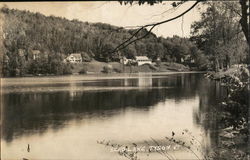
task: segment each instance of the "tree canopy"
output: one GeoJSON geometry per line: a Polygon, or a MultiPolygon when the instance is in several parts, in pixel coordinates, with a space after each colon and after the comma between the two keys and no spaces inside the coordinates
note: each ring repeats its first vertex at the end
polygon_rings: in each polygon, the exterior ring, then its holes
{"type": "Polygon", "coordinates": [[[123,56],[128,58],[132,58],[137,55],[144,55],[154,60],[161,57],[162,61],[180,62],[187,54],[191,55],[191,48],[195,47],[194,43],[190,42],[188,38],[183,38],[176,36],[169,38],[158,37],[152,33],[148,33],[147,29],[143,28],[134,38],[141,37],[147,32],[148,36],[118,51],[114,52],[115,48],[137,32],[137,29],[126,29],[102,23],[93,23],[83,22],[76,20],[68,20],[64,18],[49,16],[47,17],[39,13],[34,13],[27,11],[22,11],[3,7],[0,12],[5,18],[3,29],[5,37],[3,41],[5,52],[4,51],[5,57],[8,57],[8,64],[5,65],[5,74],[8,75],[24,74],[29,73],[44,73],[45,71],[39,70],[39,68],[47,68],[48,73],[63,73],[63,71],[50,70],[52,61],[49,61],[49,57],[55,57],[59,63],[68,55],[72,53],[82,53],[82,56],[106,62],[113,61],[118,61],[123,56]],[[41,52],[44,58],[36,62],[32,58],[33,50],[41,52]],[[37,64],[37,67],[33,66],[37,64]],[[35,72],[34,68],[37,68],[35,72]]]}
{"type": "MultiPolygon", "coordinates": [[[[158,37],[151,32],[155,26],[166,23],[181,17],[203,1],[197,0],[185,11],[179,15],[162,21],[140,27],[136,29],[126,29],[102,23],[94,23],[82,22],[78,20],[66,20],[68,19],[52,16],[45,16],[39,13],[35,13],[11,9],[5,6],[0,10],[0,14],[4,19],[2,30],[4,37],[1,49],[4,54],[2,63],[4,75],[15,75],[47,73],[56,74],[68,73],[70,66],[63,65],[63,59],[68,55],[72,53],[81,53],[86,61],[93,59],[106,62],[117,61],[122,57],[133,58],[137,55],[144,55],[154,60],[159,58],[163,61],[182,63],[182,59],[189,57],[195,59],[196,67],[205,69],[212,68],[216,70],[235,63],[245,62],[246,56],[248,49],[246,41],[246,30],[242,24],[245,24],[243,12],[245,1],[241,0],[240,3],[236,2],[206,2],[202,3],[207,9],[201,13],[202,19],[192,25],[192,35],[191,39],[176,36],[167,38],[158,37]],[[34,51],[38,51],[44,56],[40,56],[39,60],[32,58],[34,51]],[[61,66],[58,70],[53,68],[53,66],[61,66]],[[52,60],[52,56],[57,60],[52,60]]],[[[153,1],[137,1],[139,5],[147,3],[151,5],[163,2],[159,0],[153,1]]],[[[188,0],[173,2],[171,6],[175,7],[181,5],[188,0]]],[[[123,4],[131,4],[135,1],[119,1],[123,4]]]]}
{"type": "Polygon", "coordinates": [[[206,2],[206,10],[201,12],[201,20],[192,24],[192,35],[191,40],[195,41],[198,47],[205,52],[208,57],[214,64],[215,70],[217,70],[220,68],[224,68],[225,66],[229,67],[232,63],[236,63],[238,62],[243,63],[246,58],[248,46],[241,28],[239,21],[241,17],[235,12],[232,11],[231,8],[233,6],[235,10],[240,10],[240,6],[238,2],[216,2],[216,4],[211,2],[206,2]]]}

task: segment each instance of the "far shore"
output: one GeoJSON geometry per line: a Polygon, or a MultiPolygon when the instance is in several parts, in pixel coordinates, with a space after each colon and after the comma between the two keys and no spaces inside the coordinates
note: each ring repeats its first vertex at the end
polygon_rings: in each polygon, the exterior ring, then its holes
{"type": "MultiPolygon", "coordinates": [[[[137,73],[111,73],[107,74],[101,73],[103,74],[97,73],[93,74],[71,75],[49,76],[44,76],[24,77],[20,77],[2,78],[1,80],[2,94],[10,93],[15,92],[13,93],[36,92],[49,92],[70,91],[68,90],[75,91],[97,91],[120,90],[137,90],[138,88],[142,89],[142,88],[141,86],[131,86],[109,87],[94,86],[88,87],[90,86],[85,86],[77,85],[77,83],[86,83],[99,81],[106,80],[118,80],[122,79],[126,80],[133,79],[143,79],[162,78],[166,78],[166,75],[184,74],[193,73],[191,74],[200,73],[205,73],[207,72],[195,71],[188,71],[184,72],[153,72],[141,73],[143,72],[137,73]]],[[[168,88],[172,87],[160,87],[146,86],[148,87],[143,87],[143,89],[151,89],[168,88]]]]}
{"type": "Polygon", "coordinates": [[[153,76],[158,76],[156,77],[160,78],[160,76],[176,74],[200,73],[208,73],[205,71],[191,71],[179,72],[175,72],[171,71],[173,72],[148,72],[128,73],[107,73],[109,74],[101,73],[95,73],[83,74],[59,75],[41,76],[21,77],[8,77],[2,78],[2,87],[12,86],[19,85],[27,85],[44,84],[56,83],[58,84],[63,83],[67,83],[72,80],[79,81],[77,80],[90,81],[102,79],[132,79],[140,77],[141,78],[145,78],[153,76]],[[36,80],[34,82],[34,79],[38,79],[36,80]]]}
{"type": "MultiPolygon", "coordinates": [[[[145,74],[148,73],[152,74],[181,73],[189,73],[189,72],[193,73],[197,71],[199,69],[192,67],[194,68],[191,68],[187,65],[171,62],[163,62],[156,64],[156,63],[140,65],[140,66],[135,65],[131,66],[125,65],[118,62],[107,62],[109,63],[92,60],[91,62],[73,63],[68,63],[71,67],[71,71],[67,74],[60,75],[52,74],[43,74],[39,73],[35,74],[26,74],[19,76],[15,76],[18,77],[33,77],[31,78],[38,77],[53,77],[58,76],[79,75],[99,75],[108,76],[120,74],[134,74],[141,73],[145,74]]],[[[13,78],[11,77],[3,77],[6,78],[13,78]]]]}

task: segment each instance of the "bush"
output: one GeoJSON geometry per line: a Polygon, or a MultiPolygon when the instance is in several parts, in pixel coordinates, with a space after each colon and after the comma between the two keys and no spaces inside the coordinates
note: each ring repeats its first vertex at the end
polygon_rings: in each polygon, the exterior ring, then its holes
{"type": "Polygon", "coordinates": [[[189,71],[189,67],[182,64],[176,63],[167,63],[169,62],[165,63],[166,69],[176,71],[189,71]]]}
{"type": "Polygon", "coordinates": [[[161,63],[161,61],[162,60],[158,59],[156,61],[156,66],[159,67],[160,67],[161,63]]]}
{"type": "Polygon", "coordinates": [[[82,61],[85,62],[90,62],[92,59],[92,57],[85,52],[83,52],[81,53],[82,57],[82,61]]]}
{"type": "Polygon", "coordinates": [[[108,66],[104,66],[102,72],[105,73],[112,73],[113,67],[110,65],[106,65],[108,66]]]}
{"type": "Polygon", "coordinates": [[[122,71],[122,70],[118,68],[114,68],[114,71],[117,73],[121,73],[122,71]]]}
{"type": "Polygon", "coordinates": [[[79,72],[79,74],[87,74],[87,69],[86,68],[82,68],[79,72]]]}
{"type": "MultiPolygon", "coordinates": [[[[155,70],[156,72],[157,69],[158,68],[150,64],[148,64],[150,69],[155,70]]],[[[160,66],[160,65],[159,64],[159,66],[160,66]]]]}
{"type": "Polygon", "coordinates": [[[70,68],[72,68],[70,64],[64,64],[63,67],[63,74],[72,74],[72,69],[70,68]]]}

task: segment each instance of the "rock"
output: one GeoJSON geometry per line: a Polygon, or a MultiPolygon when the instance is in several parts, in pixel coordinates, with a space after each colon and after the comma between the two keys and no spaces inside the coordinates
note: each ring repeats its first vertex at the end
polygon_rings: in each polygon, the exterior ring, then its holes
{"type": "Polygon", "coordinates": [[[235,138],[235,135],[231,132],[225,132],[225,131],[219,134],[219,136],[226,138],[231,138],[229,139],[235,138]]]}
{"type": "Polygon", "coordinates": [[[235,145],[235,143],[231,141],[223,141],[221,142],[223,146],[227,147],[231,147],[235,145]]]}
{"type": "MultiPolygon", "coordinates": [[[[233,127],[228,127],[221,130],[225,131],[232,131],[233,129],[233,127]]],[[[222,101],[222,103],[223,103],[223,102],[222,101]]]]}

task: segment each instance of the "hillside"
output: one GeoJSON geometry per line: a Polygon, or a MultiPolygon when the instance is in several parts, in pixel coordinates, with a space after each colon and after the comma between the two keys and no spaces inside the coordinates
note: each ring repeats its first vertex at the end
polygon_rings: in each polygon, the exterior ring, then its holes
{"type": "MultiPolygon", "coordinates": [[[[136,30],[127,30],[123,28],[101,23],[93,23],[83,22],[76,20],[68,20],[64,18],[49,16],[45,16],[39,13],[35,13],[13,9],[9,9],[5,7],[0,9],[0,14],[3,15],[5,20],[3,25],[4,39],[4,62],[9,63],[4,66],[4,74],[13,75],[22,74],[35,72],[31,68],[32,65],[39,69],[37,72],[44,72],[60,74],[64,72],[57,73],[57,69],[50,69],[59,66],[52,63],[60,63],[55,61],[62,61],[64,57],[72,53],[84,53],[88,60],[93,59],[104,62],[110,62],[119,61],[120,56],[125,56],[128,58],[132,58],[137,55],[146,55],[152,59],[161,58],[163,61],[180,63],[182,58],[183,58],[187,55],[195,55],[198,50],[195,45],[186,38],[182,38],[175,36],[171,38],[166,38],[158,37],[152,33],[144,39],[130,45],[124,49],[112,54],[109,54],[113,49],[132,35],[136,30]],[[31,57],[34,50],[46,55],[47,58],[34,63],[31,57]],[[47,62],[49,66],[44,67],[42,63],[47,62]],[[49,71],[44,70],[42,69],[47,67],[49,71]],[[40,63],[40,67],[36,65],[40,63]]],[[[148,31],[144,29],[138,36],[144,34],[148,31]]]]}

